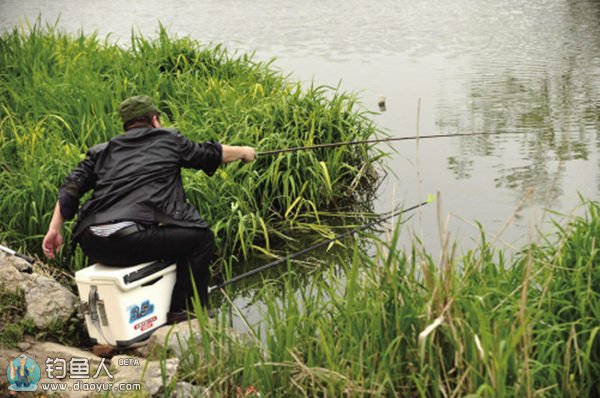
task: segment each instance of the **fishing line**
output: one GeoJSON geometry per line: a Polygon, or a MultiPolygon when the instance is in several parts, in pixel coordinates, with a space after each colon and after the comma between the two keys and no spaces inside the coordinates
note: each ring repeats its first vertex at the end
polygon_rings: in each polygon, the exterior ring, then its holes
{"type": "Polygon", "coordinates": [[[393,212],[389,215],[363,225],[350,231],[338,235],[332,238],[313,245],[280,259],[264,265],[242,274],[222,282],[209,288],[209,294],[213,291],[247,278],[277,266],[311,251],[329,244],[381,223],[391,218],[411,211],[419,208],[433,201],[433,197],[429,196],[427,200],[423,202],[397,212],[393,212]]]}
{"type": "Polygon", "coordinates": [[[425,139],[457,137],[476,136],[489,136],[515,134],[528,134],[532,133],[531,129],[526,131],[518,131],[504,132],[500,131],[492,133],[478,132],[462,133],[426,135],[402,137],[392,137],[377,139],[351,141],[331,143],[319,144],[309,146],[297,147],[293,147],[275,150],[261,152],[257,152],[257,156],[277,155],[276,154],[315,149],[330,148],[342,146],[365,144],[371,144],[385,142],[425,139]]]}

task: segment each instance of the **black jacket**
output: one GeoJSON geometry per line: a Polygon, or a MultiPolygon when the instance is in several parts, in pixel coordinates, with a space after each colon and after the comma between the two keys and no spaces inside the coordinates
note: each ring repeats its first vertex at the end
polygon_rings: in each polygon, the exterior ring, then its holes
{"type": "Polygon", "coordinates": [[[59,192],[59,202],[62,215],[66,219],[72,219],[79,206],[79,199],[92,188],[94,193],[81,209],[73,235],[74,245],[83,231],[89,226],[128,220],[144,223],[159,223],[190,227],[207,227],[195,208],[186,201],[180,171],[182,167],[204,170],[207,175],[212,175],[222,162],[222,146],[216,142],[196,143],[186,138],[175,129],[157,128],[136,128],[128,131],[112,139],[108,142],[90,148],[85,158],[66,178],[59,192]]]}

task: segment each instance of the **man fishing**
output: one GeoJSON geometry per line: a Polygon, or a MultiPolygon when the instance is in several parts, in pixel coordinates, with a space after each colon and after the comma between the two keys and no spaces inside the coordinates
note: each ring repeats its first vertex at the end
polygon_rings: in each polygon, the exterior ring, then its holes
{"type": "Polygon", "coordinates": [[[134,96],[123,101],[118,108],[125,132],[104,143],[90,148],[85,158],[66,178],[60,190],[48,231],[42,243],[44,254],[52,259],[63,244],[62,225],[78,212],[80,198],[90,190],[94,190],[91,198],[82,206],[73,234],[73,244],[79,244],[92,263],[98,262],[113,266],[128,266],[161,259],[177,261],[176,281],[166,322],[173,323],[186,319],[186,308],[190,308],[193,289],[190,277],[191,272],[203,306],[207,307],[211,263],[214,255],[214,236],[208,225],[191,204],[187,203],[180,173],[182,168],[198,169],[211,176],[221,164],[240,160],[251,163],[256,155],[254,148],[245,146],[229,146],[214,142],[195,143],[174,130],[161,127],[159,111],[149,96],[134,96]]]}

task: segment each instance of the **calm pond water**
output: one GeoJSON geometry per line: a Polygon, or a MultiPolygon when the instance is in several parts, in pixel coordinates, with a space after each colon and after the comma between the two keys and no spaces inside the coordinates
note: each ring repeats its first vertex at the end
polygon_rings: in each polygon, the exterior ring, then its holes
{"type": "MultiPolygon", "coordinates": [[[[492,238],[502,230],[498,246],[511,250],[536,237],[537,230],[547,230],[546,208],[569,214],[579,203],[578,194],[596,199],[600,182],[600,2],[592,0],[426,0],[422,1],[394,0],[365,1],[187,0],[127,2],[113,0],[89,1],[0,0],[0,29],[11,28],[27,18],[32,21],[39,15],[52,23],[60,16],[60,26],[70,31],[95,31],[127,42],[132,28],[153,37],[161,20],[171,33],[187,35],[206,43],[217,42],[244,52],[255,51],[258,59],[278,58],[274,65],[295,78],[357,92],[367,108],[376,112],[379,96],[386,96],[387,111],[373,116],[376,123],[395,137],[419,134],[435,134],[477,131],[501,135],[402,142],[391,145],[396,151],[387,161],[393,172],[382,185],[375,208],[385,212],[400,202],[410,207],[429,193],[441,192],[443,221],[463,250],[475,246],[479,233],[472,223],[479,221],[492,238]]],[[[406,243],[411,233],[419,234],[429,251],[437,254],[439,243],[437,210],[431,205],[411,219],[402,233],[406,243]]]]}

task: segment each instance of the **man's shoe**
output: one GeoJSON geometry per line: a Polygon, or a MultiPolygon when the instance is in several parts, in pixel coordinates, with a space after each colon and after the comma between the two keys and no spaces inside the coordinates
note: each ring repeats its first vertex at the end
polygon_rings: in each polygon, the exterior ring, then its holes
{"type": "MultiPolygon", "coordinates": [[[[166,324],[170,325],[185,321],[186,321],[195,315],[186,311],[182,310],[183,311],[171,312],[167,312],[167,320],[166,324]]],[[[214,318],[217,313],[217,309],[213,308],[207,310],[208,316],[210,318],[214,318]]]]}
{"type": "Polygon", "coordinates": [[[187,311],[180,311],[176,312],[168,312],[167,315],[167,324],[170,325],[185,321],[189,319],[187,311]]]}

